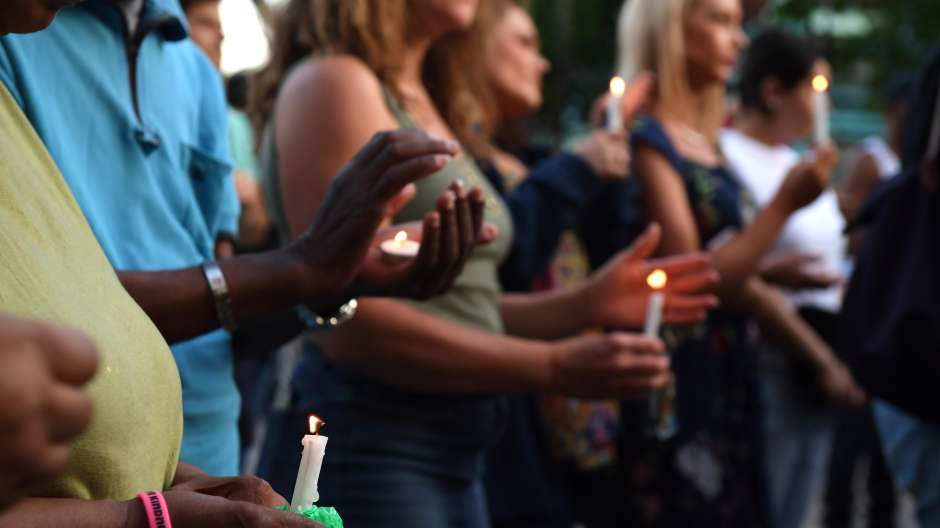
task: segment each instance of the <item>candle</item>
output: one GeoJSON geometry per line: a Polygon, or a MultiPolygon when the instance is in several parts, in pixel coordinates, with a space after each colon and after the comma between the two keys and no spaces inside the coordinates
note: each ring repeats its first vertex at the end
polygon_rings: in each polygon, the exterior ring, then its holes
{"type": "Polygon", "coordinates": [[[395,263],[416,257],[419,251],[420,245],[418,242],[408,239],[408,234],[404,231],[399,231],[392,240],[387,240],[381,243],[380,247],[387,261],[395,263]]]}
{"type": "MultiPolygon", "coordinates": [[[[675,391],[674,381],[665,390],[650,395],[649,401],[652,433],[659,439],[664,440],[673,437],[678,430],[677,421],[674,413],[675,391]]],[[[647,283],[653,291],[648,302],[644,331],[644,335],[656,338],[659,334],[665,300],[665,296],[662,290],[667,286],[668,277],[665,271],[657,269],[651,272],[647,278],[647,283]]]]}
{"type": "Polygon", "coordinates": [[[609,132],[620,132],[623,128],[622,100],[626,90],[626,83],[622,77],[616,76],[611,79],[609,88],[611,97],[608,102],[606,120],[606,126],[609,132]]]}
{"type": "Polygon", "coordinates": [[[664,295],[661,290],[666,286],[668,278],[666,273],[662,270],[657,269],[650,273],[647,279],[647,283],[654,291],[651,295],[648,303],[644,331],[644,335],[651,337],[658,336],[662,318],[662,313],[664,305],[664,295]]]}
{"type": "Polygon", "coordinates": [[[830,105],[828,92],[829,84],[829,80],[822,74],[813,77],[812,84],[814,90],[815,122],[814,140],[816,144],[823,144],[831,142],[830,129],[830,105]]]}
{"type": "Polygon", "coordinates": [[[302,441],[303,451],[291,503],[291,510],[295,512],[302,508],[310,508],[319,498],[317,485],[328,438],[318,434],[318,429],[325,424],[319,417],[311,414],[308,418],[310,434],[303,437],[302,441]]]}

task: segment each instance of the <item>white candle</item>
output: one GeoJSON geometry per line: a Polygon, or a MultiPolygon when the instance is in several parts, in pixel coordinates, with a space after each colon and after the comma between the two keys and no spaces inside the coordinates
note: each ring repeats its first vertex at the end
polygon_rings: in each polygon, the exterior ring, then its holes
{"type": "Polygon", "coordinates": [[[644,331],[644,335],[651,337],[655,337],[659,335],[659,331],[661,324],[665,298],[662,289],[666,286],[667,280],[667,274],[662,270],[654,270],[647,278],[647,283],[654,291],[651,295],[648,302],[644,331]]]}
{"type": "Polygon", "coordinates": [[[380,247],[386,259],[391,262],[398,262],[416,257],[420,249],[420,245],[417,241],[409,240],[406,231],[399,231],[392,240],[387,240],[381,243],[380,247]]]}
{"type": "Polygon", "coordinates": [[[319,500],[318,487],[318,480],[328,438],[317,433],[318,428],[324,423],[316,415],[309,415],[308,420],[311,434],[304,436],[302,440],[303,452],[291,503],[291,511],[297,511],[302,508],[309,508],[319,500]]]}
{"type": "Polygon", "coordinates": [[[816,144],[823,144],[831,142],[830,127],[830,104],[828,91],[829,85],[829,81],[825,76],[820,74],[814,77],[812,81],[814,92],[815,120],[814,140],[816,144]]]}
{"type": "Polygon", "coordinates": [[[622,77],[616,76],[611,79],[609,88],[611,97],[608,102],[606,120],[606,126],[609,132],[618,132],[623,130],[623,125],[622,103],[626,88],[626,83],[622,77]]]}

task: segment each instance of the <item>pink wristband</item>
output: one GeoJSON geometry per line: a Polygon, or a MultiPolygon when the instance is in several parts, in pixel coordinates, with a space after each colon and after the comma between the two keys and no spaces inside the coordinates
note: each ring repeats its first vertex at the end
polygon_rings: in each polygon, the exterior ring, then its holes
{"type": "Polygon", "coordinates": [[[149,528],[172,528],[166,501],[162,493],[158,491],[138,493],[138,497],[143,505],[148,522],[149,528]]]}

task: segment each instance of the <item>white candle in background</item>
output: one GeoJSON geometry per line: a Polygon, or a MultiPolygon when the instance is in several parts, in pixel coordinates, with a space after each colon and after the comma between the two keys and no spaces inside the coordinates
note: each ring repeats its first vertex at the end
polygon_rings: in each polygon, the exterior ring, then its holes
{"type": "Polygon", "coordinates": [[[384,241],[380,245],[381,250],[386,260],[394,263],[413,258],[417,256],[420,248],[420,244],[413,240],[409,240],[406,231],[399,231],[393,239],[384,241]]]}
{"type": "Polygon", "coordinates": [[[658,337],[662,319],[662,314],[664,306],[664,294],[661,290],[666,286],[668,278],[666,273],[662,270],[654,270],[647,278],[647,283],[654,291],[651,295],[648,304],[645,322],[644,335],[651,337],[658,337]]]}
{"type": "Polygon", "coordinates": [[[618,132],[622,130],[624,126],[623,122],[622,107],[623,97],[626,91],[626,82],[622,77],[616,76],[611,79],[609,88],[611,96],[607,107],[606,124],[607,130],[613,132],[618,132]]]}
{"type": "Polygon", "coordinates": [[[316,416],[311,414],[308,418],[310,434],[302,438],[303,451],[291,503],[291,510],[295,512],[302,508],[309,508],[319,500],[318,487],[318,480],[328,438],[317,434],[318,428],[325,424],[316,416]]]}
{"type": "Polygon", "coordinates": [[[831,142],[830,125],[830,119],[829,80],[822,74],[813,77],[812,84],[814,91],[815,115],[815,121],[814,140],[816,144],[823,144],[831,142]]]}

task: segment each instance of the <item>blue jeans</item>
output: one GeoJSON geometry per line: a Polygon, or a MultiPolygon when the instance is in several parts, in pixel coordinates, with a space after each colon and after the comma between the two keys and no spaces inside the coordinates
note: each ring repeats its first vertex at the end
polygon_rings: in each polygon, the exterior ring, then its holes
{"type": "Polygon", "coordinates": [[[894,471],[898,483],[902,488],[911,492],[916,498],[918,515],[922,528],[940,528],[940,427],[922,422],[881,401],[876,401],[874,406],[876,422],[878,426],[886,456],[894,471]]]}
{"type": "Polygon", "coordinates": [[[426,528],[485,528],[489,526],[486,500],[482,482],[484,453],[488,444],[498,436],[505,419],[505,404],[501,399],[482,397],[449,397],[412,393],[367,381],[323,363],[319,353],[312,349],[307,351],[294,379],[295,403],[290,410],[272,418],[259,472],[280,493],[289,498],[293,488],[301,453],[300,441],[305,432],[307,413],[314,412],[327,422],[323,432],[329,438],[319,483],[320,505],[336,507],[348,528],[370,528],[382,526],[412,526],[426,528]]]}
{"type": "Polygon", "coordinates": [[[761,384],[765,407],[765,440],[767,448],[765,453],[771,521],[774,528],[797,528],[803,525],[813,498],[819,493],[825,477],[831,450],[834,428],[834,413],[829,407],[820,403],[794,375],[789,363],[777,351],[767,350],[761,353],[761,384]]]}

